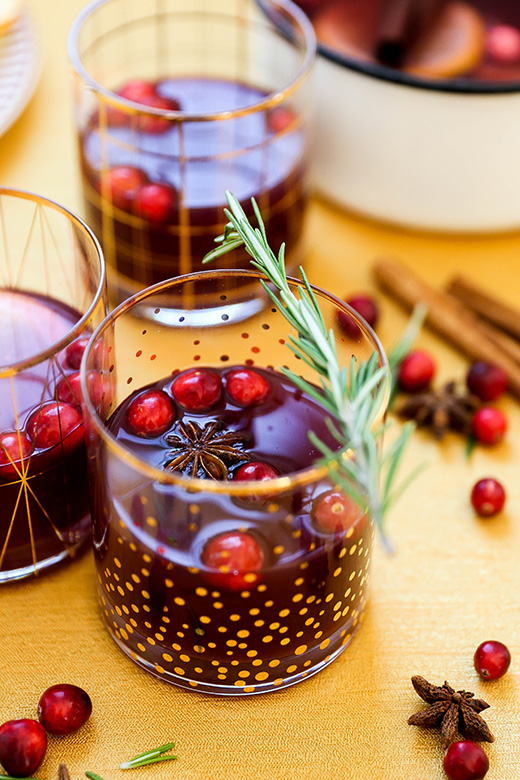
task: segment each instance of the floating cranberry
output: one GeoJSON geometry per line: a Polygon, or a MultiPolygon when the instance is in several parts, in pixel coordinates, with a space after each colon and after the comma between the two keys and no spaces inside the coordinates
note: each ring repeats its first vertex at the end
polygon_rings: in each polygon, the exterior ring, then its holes
{"type": "Polygon", "coordinates": [[[248,589],[259,583],[264,557],[261,548],[255,539],[249,533],[233,531],[218,535],[209,540],[202,551],[202,562],[208,568],[214,570],[206,575],[207,580],[212,583],[215,587],[233,591],[248,589]]]}
{"type": "MultiPolygon", "coordinates": [[[[150,134],[157,135],[164,133],[171,127],[172,122],[165,117],[157,115],[148,114],[139,116],[139,129],[143,132],[150,134]]],[[[156,94],[152,94],[142,98],[139,102],[145,106],[167,112],[180,110],[180,105],[177,101],[166,98],[156,94]]]]}
{"type": "Polygon", "coordinates": [[[171,387],[171,391],[176,403],[188,411],[193,412],[203,412],[208,410],[218,402],[222,393],[222,383],[219,375],[212,371],[207,369],[195,369],[182,374],[175,379],[171,387]]]}
{"type": "Polygon", "coordinates": [[[63,365],[65,368],[69,368],[75,370],[79,369],[84,352],[89,340],[89,336],[82,336],[69,344],[64,350],[63,365]]]}
{"type": "Polygon", "coordinates": [[[40,722],[47,732],[56,735],[65,735],[77,731],[90,717],[92,710],[92,702],[87,693],[80,687],[70,684],[60,684],[49,687],[41,696],[38,707],[38,716],[40,722]]]}
{"type": "Polygon", "coordinates": [[[9,720],[0,726],[0,761],[6,771],[13,777],[27,777],[37,770],[43,760],[47,746],[47,739],[45,731],[41,724],[31,719],[9,720]]]}
{"type": "Polygon", "coordinates": [[[404,358],[399,367],[398,372],[398,384],[401,391],[410,393],[417,392],[424,390],[429,386],[436,372],[436,366],[435,362],[430,354],[423,350],[413,350],[404,358]]]}
{"type": "Polygon", "coordinates": [[[466,377],[466,383],[469,391],[482,401],[487,402],[495,400],[501,396],[507,389],[508,383],[507,376],[501,368],[495,365],[482,361],[478,361],[471,366],[466,377]]]}
{"type": "Polygon", "coordinates": [[[490,27],[487,31],[485,45],[487,54],[496,62],[506,65],[514,64],[520,61],[520,30],[512,25],[502,24],[498,24],[490,27]]]}
{"type": "Polygon", "coordinates": [[[313,503],[311,512],[311,516],[318,530],[324,533],[340,533],[354,526],[360,519],[364,513],[361,507],[351,498],[347,495],[339,491],[335,490],[324,493],[317,497],[313,503]]]}
{"type": "Polygon", "coordinates": [[[26,429],[27,434],[36,447],[43,449],[48,449],[64,441],[82,422],[82,415],[76,406],[63,402],[50,401],[43,404],[32,412],[27,420],[26,429]]]}
{"type": "Polygon", "coordinates": [[[171,219],[175,203],[177,198],[175,190],[171,187],[165,184],[150,183],[145,185],[138,190],[134,200],[134,209],[137,214],[152,224],[157,225],[166,223],[171,219]]]}
{"type": "Polygon", "coordinates": [[[251,461],[239,467],[234,475],[234,481],[264,481],[274,479],[280,476],[279,472],[274,467],[267,463],[259,461],[251,461]]]}
{"type": "Polygon", "coordinates": [[[292,109],[286,106],[278,106],[269,111],[268,116],[268,127],[270,132],[274,134],[278,134],[283,132],[294,124],[296,119],[296,114],[292,109]]]}
{"type": "Polygon", "coordinates": [[[70,404],[81,404],[80,372],[77,371],[67,376],[62,378],[58,384],[56,389],[59,400],[63,401],[70,404]]]}
{"type": "Polygon", "coordinates": [[[134,199],[139,189],[148,182],[146,174],[138,168],[130,166],[118,166],[104,172],[101,178],[100,185],[101,193],[109,198],[115,207],[131,212],[134,199]]]}
{"type": "Polygon", "coordinates": [[[252,369],[242,368],[229,370],[225,377],[227,394],[234,403],[245,407],[250,406],[264,402],[270,394],[271,389],[267,380],[260,374],[252,369]]]}
{"type": "Polygon", "coordinates": [[[488,771],[489,765],[489,761],[487,755],[481,747],[472,741],[460,741],[452,744],[445,753],[443,765],[445,772],[450,780],[482,780],[488,771]]]}
{"type": "Polygon", "coordinates": [[[124,84],[117,92],[118,95],[132,102],[141,103],[156,93],[155,84],[151,82],[141,79],[134,79],[124,84]]]}
{"type": "Polygon", "coordinates": [[[489,680],[494,680],[503,676],[507,671],[510,665],[511,657],[509,650],[503,643],[495,640],[490,640],[480,644],[474,655],[474,665],[477,672],[482,678],[489,680]]]}
{"type": "MultiPolygon", "coordinates": [[[[376,326],[379,316],[379,311],[376,303],[372,297],[368,295],[357,295],[348,299],[346,303],[358,313],[372,327],[376,326]]],[[[351,338],[356,339],[360,337],[361,331],[354,319],[347,313],[340,310],[337,314],[338,323],[344,332],[351,338]]]]}
{"type": "Polygon", "coordinates": [[[476,439],[481,443],[488,445],[495,445],[501,442],[504,437],[508,427],[507,419],[503,412],[492,407],[483,407],[475,413],[472,423],[472,431],[476,439]]]}
{"type": "Polygon", "coordinates": [[[141,436],[158,436],[164,433],[171,425],[176,416],[175,407],[169,395],[161,390],[146,390],[138,395],[132,400],[127,409],[127,422],[133,432],[141,436]]]}
{"type": "Polygon", "coordinates": [[[500,482],[493,478],[483,478],[475,483],[471,492],[471,502],[473,507],[478,514],[483,517],[490,517],[495,515],[501,511],[505,503],[506,498],[506,494],[504,489],[500,482]]]}
{"type": "Polygon", "coordinates": [[[25,462],[31,452],[31,443],[27,436],[21,431],[9,431],[0,434],[0,476],[5,477],[17,477],[22,470],[22,466],[21,462],[23,458],[25,467],[27,465],[25,462]]]}

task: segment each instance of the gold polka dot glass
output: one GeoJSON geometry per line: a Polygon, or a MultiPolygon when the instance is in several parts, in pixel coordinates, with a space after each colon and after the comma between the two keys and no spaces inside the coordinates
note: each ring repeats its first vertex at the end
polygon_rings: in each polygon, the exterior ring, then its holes
{"type": "MultiPolygon", "coordinates": [[[[215,270],[184,276],[145,290],[120,305],[98,329],[84,357],[82,390],[86,399],[98,593],[105,624],[118,646],[139,665],[167,682],[206,693],[232,695],[254,694],[283,688],[318,672],[342,653],[361,624],[367,598],[373,529],[371,518],[358,509],[348,526],[324,526],[316,509],[318,499],[338,490],[315,457],[309,466],[265,481],[249,481],[191,478],[155,465],[113,433],[112,422],[130,395],[141,388],[166,381],[173,374],[204,366],[222,374],[237,365],[268,372],[286,366],[316,383],[316,376],[286,346],[291,326],[264,297],[265,309],[245,322],[233,322],[227,313],[235,293],[262,297],[261,276],[255,272],[215,270]],[[232,532],[247,535],[261,551],[261,566],[241,570],[230,588],[229,567],[210,564],[203,554],[209,539],[232,532]],[[106,381],[113,389],[101,399],[88,384],[88,376],[103,354],[106,381]],[[179,319],[168,326],[162,322],[161,306],[174,295],[179,303],[179,319]],[[203,307],[219,312],[219,326],[204,327],[203,307]],[[137,320],[134,310],[144,303],[157,319],[137,320]],[[192,295],[195,287],[209,280],[207,299],[192,295]]],[[[354,356],[365,361],[375,352],[380,365],[386,361],[376,336],[356,314],[328,292],[314,288],[327,325],[336,331],[339,360],[346,366],[354,356]],[[359,337],[351,339],[337,329],[338,309],[348,313],[359,326],[359,337]]],[[[279,418],[278,440],[286,447],[299,421],[279,418]]],[[[320,413],[319,423],[325,430],[324,413],[320,413]]],[[[301,440],[308,442],[306,428],[301,440]]]]}
{"type": "Polygon", "coordinates": [[[95,327],[100,324],[107,312],[103,257],[97,240],[82,221],[62,207],[39,196],[0,188],[0,583],[33,575],[73,555],[90,536],[89,496],[82,416],[79,401],[79,366],[83,348],[95,327]]]}

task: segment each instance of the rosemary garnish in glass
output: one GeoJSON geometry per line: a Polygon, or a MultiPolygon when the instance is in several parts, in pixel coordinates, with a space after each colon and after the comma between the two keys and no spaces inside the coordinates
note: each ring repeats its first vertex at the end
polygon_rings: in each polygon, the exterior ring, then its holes
{"type": "MultiPolygon", "coordinates": [[[[317,373],[320,387],[308,382],[300,376],[285,368],[279,369],[300,388],[321,403],[330,413],[336,424],[328,423],[338,442],[339,450],[331,450],[310,431],[309,437],[322,454],[332,480],[368,512],[381,532],[383,542],[390,547],[383,530],[385,516],[389,507],[413,476],[396,487],[396,475],[405,447],[415,425],[409,422],[383,451],[380,440],[389,423],[378,421],[387,391],[387,383],[390,379],[388,366],[379,366],[377,352],[366,361],[359,361],[354,355],[349,366],[339,366],[333,329],[327,330],[317,300],[302,268],[300,273],[303,284],[296,295],[290,287],[285,269],[285,244],[281,246],[277,257],[270,248],[260,211],[253,198],[252,203],[258,227],[252,227],[237,199],[227,191],[228,208],[225,212],[228,221],[224,234],[215,240],[221,245],[206,255],[204,262],[208,262],[242,245],[251,256],[251,265],[265,275],[268,281],[262,281],[263,286],[273,303],[297,334],[288,336],[287,346],[317,373]]],[[[400,355],[401,350],[397,347],[393,350],[400,355]]]]}

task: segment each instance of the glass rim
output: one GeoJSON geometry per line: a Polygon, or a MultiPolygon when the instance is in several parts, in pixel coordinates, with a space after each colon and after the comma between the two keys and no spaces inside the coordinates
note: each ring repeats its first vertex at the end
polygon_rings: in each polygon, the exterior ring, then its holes
{"type": "MultiPolygon", "coordinates": [[[[273,494],[273,498],[296,485],[308,484],[327,475],[326,465],[314,465],[265,481],[250,480],[237,482],[186,477],[151,466],[118,441],[109,431],[92,402],[87,382],[88,370],[88,359],[98,339],[117,319],[148,298],[165,292],[173,286],[208,279],[225,279],[243,277],[259,281],[268,279],[261,271],[243,269],[215,269],[181,275],[155,284],[131,296],[110,312],[93,333],[83,354],[80,370],[80,379],[83,404],[87,411],[89,422],[93,424],[97,433],[111,451],[135,470],[161,484],[176,485],[196,494],[203,492],[239,496],[253,493],[259,496],[273,494]]],[[[314,284],[309,285],[318,298],[327,300],[352,318],[378,354],[381,367],[386,367],[387,375],[382,379],[386,388],[377,417],[382,419],[386,411],[390,390],[389,364],[385,351],[376,333],[358,312],[335,295],[314,284]]],[[[303,280],[288,276],[287,280],[290,286],[305,287],[303,280]]],[[[354,453],[350,448],[343,452],[342,457],[351,458],[354,453]]]]}
{"type": "MultiPolygon", "coordinates": [[[[93,299],[87,309],[62,338],[37,353],[17,362],[6,365],[0,365],[0,379],[15,375],[38,364],[50,359],[78,337],[84,331],[84,327],[93,316],[102,302],[106,283],[106,268],[103,253],[99,242],[91,229],[79,216],[64,206],[51,199],[22,189],[0,187],[0,197],[6,196],[41,204],[54,210],[63,215],[79,228],[90,239],[99,260],[100,277],[93,299]]],[[[0,285],[0,290],[18,290],[18,288],[6,288],[0,285]]]]}
{"type": "MultiPolygon", "coordinates": [[[[273,6],[277,6],[290,16],[298,25],[304,39],[304,58],[293,78],[281,88],[270,93],[261,100],[252,105],[241,108],[210,113],[200,112],[187,113],[180,110],[168,110],[146,106],[129,100],[106,88],[92,77],[82,61],[79,51],[78,42],[80,33],[87,20],[104,5],[114,2],[114,0],[93,0],[78,14],[71,26],[68,37],[67,46],[69,61],[72,67],[81,80],[97,93],[101,95],[109,105],[125,109],[139,115],[156,116],[180,122],[200,122],[232,119],[264,110],[271,106],[282,102],[295,91],[308,76],[317,53],[317,44],[313,26],[303,11],[291,0],[270,0],[273,6]]],[[[237,17],[237,14],[226,14],[216,11],[210,11],[213,16],[237,17]]],[[[279,31],[277,26],[264,11],[267,20],[279,31]]],[[[153,18],[153,14],[143,18],[153,18]]]]}

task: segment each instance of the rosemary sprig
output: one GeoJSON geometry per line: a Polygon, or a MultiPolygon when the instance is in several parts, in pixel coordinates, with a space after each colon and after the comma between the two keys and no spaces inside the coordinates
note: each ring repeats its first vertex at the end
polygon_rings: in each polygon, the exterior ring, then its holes
{"type": "Polygon", "coordinates": [[[413,423],[406,424],[391,445],[383,453],[379,441],[388,424],[376,421],[386,394],[385,379],[389,378],[388,366],[379,367],[376,353],[366,363],[353,356],[349,367],[339,365],[333,330],[327,330],[316,298],[303,270],[299,268],[303,285],[296,296],[289,285],[285,269],[285,244],[281,246],[277,257],[270,248],[260,211],[253,198],[252,203],[258,227],[253,229],[236,197],[226,192],[229,209],[224,210],[228,221],[224,234],[215,240],[221,245],[204,257],[206,263],[243,244],[251,257],[251,265],[265,275],[269,283],[262,280],[263,287],[275,306],[298,334],[288,336],[287,346],[318,374],[320,389],[287,369],[281,369],[296,385],[324,405],[338,423],[328,425],[340,444],[339,450],[331,450],[311,432],[310,437],[322,454],[332,480],[348,493],[362,508],[367,509],[381,531],[383,542],[390,547],[383,531],[384,518],[389,507],[404,487],[395,484],[398,465],[414,427],[413,423]],[[345,452],[354,456],[345,458],[345,452]]]}
{"type": "Polygon", "coordinates": [[[140,754],[131,759],[120,764],[120,768],[121,770],[136,768],[164,761],[177,760],[177,755],[162,755],[167,751],[173,749],[175,745],[174,741],[163,745],[140,754]]]}
{"type": "Polygon", "coordinates": [[[85,774],[88,779],[89,777],[89,780],[102,780],[104,779],[95,773],[90,771],[85,771],[85,774]]]}

